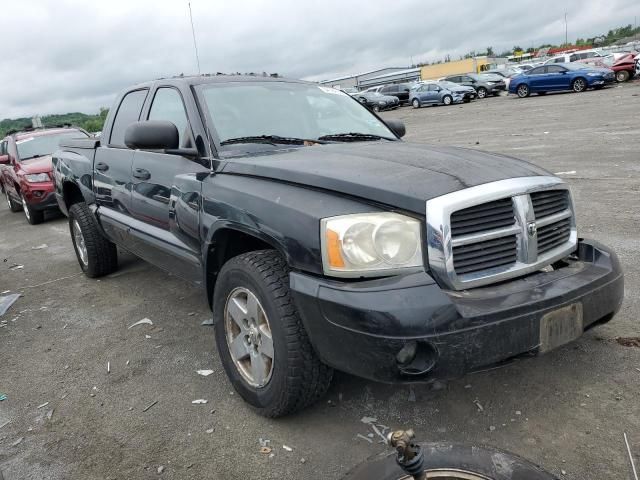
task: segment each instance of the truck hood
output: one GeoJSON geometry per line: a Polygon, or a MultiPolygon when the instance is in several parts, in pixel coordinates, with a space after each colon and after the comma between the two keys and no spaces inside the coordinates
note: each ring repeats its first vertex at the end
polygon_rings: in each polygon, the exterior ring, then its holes
{"type": "Polygon", "coordinates": [[[433,146],[397,141],[381,141],[374,142],[357,142],[274,150],[251,156],[231,159],[219,169],[222,173],[247,175],[313,187],[348,195],[406,210],[424,214],[426,200],[459,190],[488,182],[517,177],[549,175],[545,170],[524,161],[502,155],[462,148],[433,146]]]}
{"type": "Polygon", "coordinates": [[[23,171],[28,174],[43,173],[48,173],[52,172],[52,157],[53,156],[49,155],[39,157],[25,160],[20,162],[20,166],[23,171]]]}

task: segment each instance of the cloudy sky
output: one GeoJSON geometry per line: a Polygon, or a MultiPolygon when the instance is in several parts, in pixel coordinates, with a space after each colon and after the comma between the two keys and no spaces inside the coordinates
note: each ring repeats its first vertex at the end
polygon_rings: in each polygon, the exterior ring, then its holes
{"type": "MultiPolygon", "coordinates": [[[[525,48],[544,42],[561,42],[564,38],[564,9],[568,11],[570,39],[592,36],[634,21],[634,16],[640,17],[640,3],[636,0],[527,0],[500,2],[485,0],[450,2],[437,0],[191,0],[202,72],[275,72],[298,78],[323,79],[385,66],[404,66],[413,61],[432,60],[492,46],[497,52],[518,45],[525,48]]],[[[163,76],[197,71],[186,0],[114,0],[99,2],[67,0],[3,0],[2,5],[2,79],[0,83],[0,118],[75,111],[94,113],[101,106],[110,106],[116,91],[131,84],[163,76]]]]}

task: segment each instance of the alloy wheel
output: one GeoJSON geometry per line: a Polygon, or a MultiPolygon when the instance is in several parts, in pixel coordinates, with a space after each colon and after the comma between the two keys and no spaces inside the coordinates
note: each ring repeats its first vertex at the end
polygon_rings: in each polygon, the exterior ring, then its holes
{"type": "Polygon", "coordinates": [[[583,91],[585,89],[586,85],[585,81],[583,79],[579,78],[575,80],[574,81],[573,86],[573,90],[578,93],[583,91]]]}
{"type": "Polygon", "coordinates": [[[528,86],[523,84],[524,85],[519,85],[517,91],[519,97],[523,98],[529,95],[529,90],[528,86]]]}
{"type": "Polygon", "coordinates": [[[243,287],[238,287],[233,290],[227,298],[224,312],[225,332],[230,355],[238,371],[246,382],[253,387],[260,388],[267,385],[273,373],[274,361],[274,345],[269,320],[258,298],[249,290],[243,287]]]}
{"type": "Polygon", "coordinates": [[[21,196],[23,210],[27,219],[27,220],[31,220],[31,217],[29,209],[25,199],[24,196],[21,196]]]}
{"type": "Polygon", "coordinates": [[[88,265],[88,253],[86,245],[82,231],[78,221],[74,219],[73,222],[73,230],[74,242],[81,262],[86,266],[88,265]]]}

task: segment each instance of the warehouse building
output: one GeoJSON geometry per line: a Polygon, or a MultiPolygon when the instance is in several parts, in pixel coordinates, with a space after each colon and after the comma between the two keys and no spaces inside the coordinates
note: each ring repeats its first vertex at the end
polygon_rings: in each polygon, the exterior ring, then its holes
{"type": "Polygon", "coordinates": [[[375,78],[381,75],[406,70],[407,67],[387,67],[389,68],[378,69],[357,74],[335,78],[330,80],[324,80],[319,82],[320,84],[335,88],[342,89],[352,87],[356,87],[362,89],[362,82],[368,82],[371,78],[375,78]]]}

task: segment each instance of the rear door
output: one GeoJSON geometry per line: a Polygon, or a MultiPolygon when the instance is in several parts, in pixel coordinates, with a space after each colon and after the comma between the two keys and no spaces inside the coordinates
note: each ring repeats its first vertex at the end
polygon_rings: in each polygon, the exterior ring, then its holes
{"type": "Polygon", "coordinates": [[[128,248],[130,244],[130,238],[127,234],[131,218],[131,173],[134,151],[124,146],[124,137],[127,126],[139,120],[149,89],[139,89],[126,93],[119,104],[108,139],[103,139],[107,145],[98,147],[95,153],[94,164],[94,175],[93,188],[98,208],[98,216],[105,231],[112,240],[128,248]]]}
{"type": "MultiPolygon", "coordinates": [[[[132,190],[132,215],[134,219],[130,233],[134,242],[134,252],[151,262],[188,280],[196,282],[201,281],[201,259],[199,229],[199,212],[201,200],[201,184],[196,179],[196,173],[208,173],[209,169],[197,160],[177,155],[170,155],[162,152],[137,150],[134,156],[132,168],[133,183],[132,190]]],[[[189,148],[194,146],[194,138],[180,90],[172,86],[161,86],[155,91],[146,119],[151,120],[163,120],[172,122],[178,129],[180,140],[180,147],[189,148]]]]}

